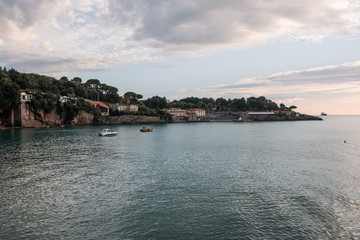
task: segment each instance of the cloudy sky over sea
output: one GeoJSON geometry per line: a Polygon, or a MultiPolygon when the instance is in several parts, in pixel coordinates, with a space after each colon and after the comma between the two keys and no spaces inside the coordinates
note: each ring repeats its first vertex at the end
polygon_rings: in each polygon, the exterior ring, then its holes
{"type": "Polygon", "coordinates": [[[299,111],[317,115],[322,111],[332,114],[360,114],[360,0],[226,0],[222,1],[214,0],[84,0],[80,1],[60,0],[0,0],[0,66],[15,69],[22,72],[33,72],[56,77],[66,76],[70,79],[77,76],[85,80],[94,78],[118,88],[120,95],[129,90],[143,94],[145,98],[156,95],[165,96],[171,100],[189,96],[236,98],[262,95],[279,103],[298,106],[299,111]]]}

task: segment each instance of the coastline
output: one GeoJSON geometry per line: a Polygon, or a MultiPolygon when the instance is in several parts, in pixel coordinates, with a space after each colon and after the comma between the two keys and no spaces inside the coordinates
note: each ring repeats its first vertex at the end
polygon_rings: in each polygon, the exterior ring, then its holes
{"type": "Polygon", "coordinates": [[[199,118],[195,120],[178,120],[174,119],[164,120],[159,117],[151,116],[123,115],[121,116],[109,116],[95,117],[88,114],[81,113],[69,124],[65,124],[57,122],[52,121],[50,117],[42,119],[33,120],[22,126],[7,127],[0,125],[0,130],[16,129],[23,128],[56,128],[68,126],[75,126],[98,125],[126,125],[157,124],[161,123],[166,124],[171,123],[175,123],[218,122],[265,122],[298,121],[322,121],[323,119],[319,117],[310,115],[302,114],[298,116],[275,115],[271,116],[251,116],[246,118],[242,118],[237,114],[229,114],[225,117],[220,117],[208,116],[199,118]]]}

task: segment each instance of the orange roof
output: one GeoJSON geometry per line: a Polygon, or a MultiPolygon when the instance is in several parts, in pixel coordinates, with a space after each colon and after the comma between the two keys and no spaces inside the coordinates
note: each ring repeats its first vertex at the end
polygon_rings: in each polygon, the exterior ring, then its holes
{"type": "Polygon", "coordinates": [[[100,105],[100,106],[108,109],[109,107],[103,103],[99,101],[92,101],[88,103],[95,105],[100,105]]]}
{"type": "Polygon", "coordinates": [[[192,109],[188,109],[188,111],[206,111],[204,109],[198,108],[194,108],[192,109]]]}

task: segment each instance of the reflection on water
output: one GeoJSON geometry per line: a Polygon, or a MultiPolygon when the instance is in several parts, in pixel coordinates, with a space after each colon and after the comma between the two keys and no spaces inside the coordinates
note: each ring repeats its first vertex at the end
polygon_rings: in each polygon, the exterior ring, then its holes
{"type": "Polygon", "coordinates": [[[323,122],[208,123],[155,125],[153,133],[139,133],[139,126],[113,126],[119,135],[115,137],[97,137],[103,126],[51,129],[29,129],[4,131],[0,132],[1,159],[0,186],[1,193],[0,212],[1,239],[35,238],[106,239],[206,239],[311,238],[315,239],[334,238],[356,239],[360,237],[360,161],[360,117],[337,117],[327,116],[323,122]]]}

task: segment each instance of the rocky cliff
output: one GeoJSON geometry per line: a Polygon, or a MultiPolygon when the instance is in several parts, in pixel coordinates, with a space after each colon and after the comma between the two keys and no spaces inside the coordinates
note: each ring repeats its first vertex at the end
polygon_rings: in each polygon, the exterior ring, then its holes
{"type": "Polygon", "coordinates": [[[47,114],[45,114],[43,110],[37,113],[32,112],[31,109],[27,108],[21,108],[21,113],[16,116],[17,125],[21,127],[27,128],[40,127],[53,127],[60,126],[64,123],[63,122],[60,116],[56,114],[55,110],[47,114]]]}
{"type": "Polygon", "coordinates": [[[71,124],[74,125],[93,125],[94,115],[82,110],[80,110],[77,116],[72,120],[71,124]]]}

